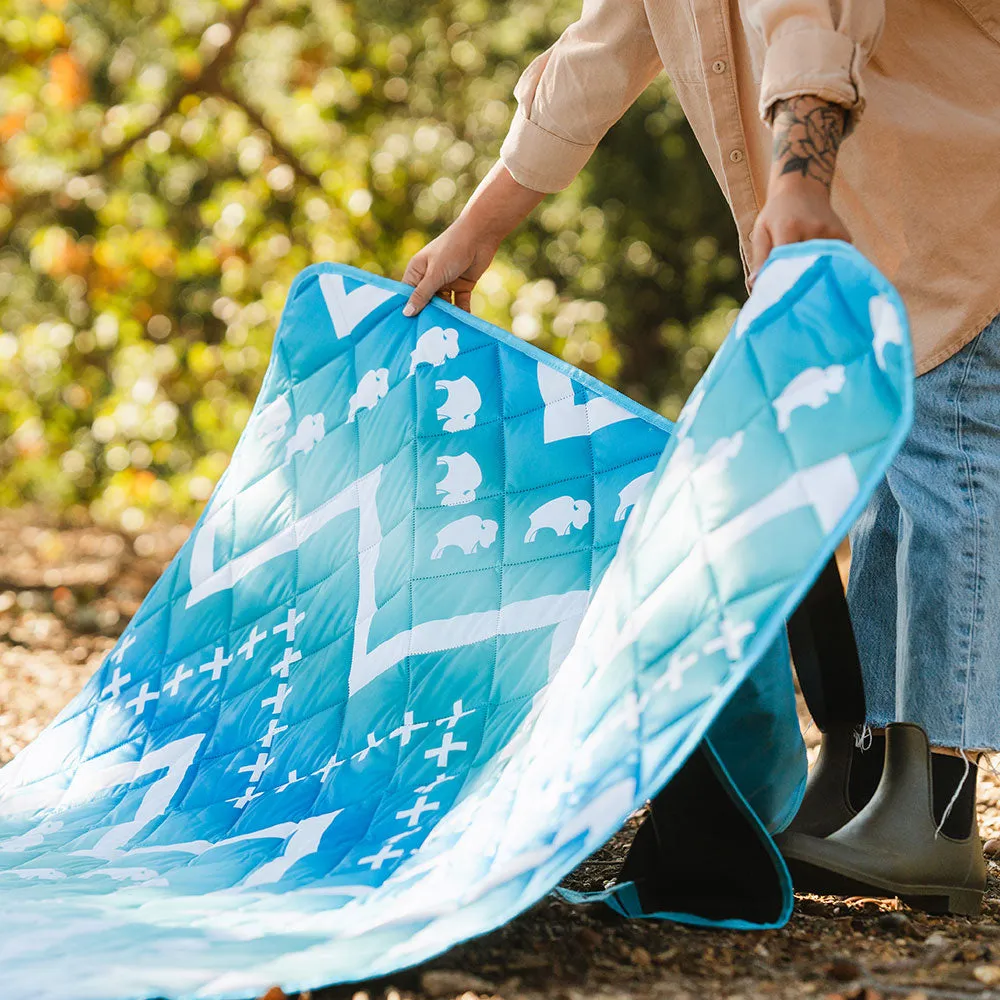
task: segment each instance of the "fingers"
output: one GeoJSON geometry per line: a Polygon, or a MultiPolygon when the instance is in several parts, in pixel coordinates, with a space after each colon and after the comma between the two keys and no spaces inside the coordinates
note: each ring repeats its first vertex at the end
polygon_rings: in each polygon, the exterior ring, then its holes
{"type": "Polygon", "coordinates": [[[465,311],[471,313],[471,290],[456,290],[454,294],[454,304],[465,311]]]}
{"type": "Polygon", "coordinates": [[[403,282],[412,286],[416,286],[423,277],[427,269],[428,263],[428,257],[426,248],[413,256],[408,263],[402,278],[403,282]]]}
{"type": "Polygon", "coordinates": [[[853,243],[853,239],[849,231],[842,224],[833,231],[830,234],[827,238],[840,240],[849,243],[853,243]]]}
{"type": "MultiPolygon", "coordinates": [[[[415,287],[403,309],[403,315],[408,317],[417,315],[427,304],[435,294],[442,294],[441,289],[445,282],[438,274],[438,270],[428,251],[430,247],[426,247],[409,260],[402,281],[415,287]]],[[[444,297],[450,300],[450,296],[442,295],[444,297]]]]}
{"type": "Polygon", "coordinates": [[[775,247],[817,239],[835,239],[849,242],[850,238],[845,228],[834,218],[827,220],[808,220],[794,219],[776,223],[771,226],[769,234],[775,247]]]}
{"type": "Polygon", "coordinates": [[[428,269],[418,280],[412,294],[403,309],[403,315],[409,317],[417,315],[440,289],[442,282],[432,270],[428,269]]]}
{"type": "Polygon", "coordinates": [[[851,236],[838,217],[831,212],[826,218],[807,218],[793,217],[787,218],[759,217],[751,236],[752,271],[747,280],[748,287],[752,290],[756,278],[771,252],[775,247],[818,239],[840,240],[848,243],[852,242],[851,236]]]}

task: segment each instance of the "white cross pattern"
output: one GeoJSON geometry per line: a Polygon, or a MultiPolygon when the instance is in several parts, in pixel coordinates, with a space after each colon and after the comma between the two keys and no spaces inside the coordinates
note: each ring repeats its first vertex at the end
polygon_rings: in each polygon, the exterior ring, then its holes
{"type": "Polygon", "coordinates": [[[344,764],[345,762],[339,759],[338,753],[334,753],[323,767],[313,772],[312,775],[322,775],[321,780],[321,784],[325,783],[330,773],[344,764]]]}
{"type": "Polygon", "coordinates": [[[385,842],[377,854],[369,856],[359,859],[359,864],[368,864],[371,870],[377,870],[381,869],[385,861],[403,857],[405,852],[402,850],[394,850],[390,842],[385,842]]]}
{"type": "Polygon", "coordinates": [[[131,679],[131,673],[121,675],[120,668],[115,667],[112,677],[108,684],[101,692],[101,697],[109,693],[117,700],[123,688],[131,679]]]}
{"type": "Polygon", "coordinates": [[[239,798],[231,799],[226,801],[234,803],[235,807],[242,810],[255,799],[260,797],[264,794],[261,792],[257,792],[254,786],[250,785],[239,798]]]}
{"type": "Polygon", "coordinates": [[[296,614],[296,610],[294,607],[289,610],[287,618],[285,622],[273,627],[272,634],[276,635],[283,631],[286,632],[286,642],[291,645],[295,640],[295,634],[297,625],[301,624],[305,617],[304,611],[296,614]]]}
{"type": "Polygon", "coordinates": [[[417,829],[405,829],[404,830],[387,838],[385,842],[393,845],[404,839],[414,833],[419,832],[417,829]]]}
{"type": "Polygon", "coordinates": [[[413,712],[408,711],[404,713],[403,722],[401,726],[395,729],[389,734],[389,738],[400,738],[400,747],[408,745],[410,741],[413,732],[428,727],[429,723],[414,723],[414,717],[413,712]]]}
{"type": "Polygon", "coordinates": [[[429,794],[436,789],[439,785],[449,781],[454,780],[454,776],[442,774],[438,774],[431,783],[418,787],[414,789],[415,793],[423,795],[429,794]]]}
{"type": "Polygon", "coordinates": [[[755,624],[747,620],[735,626],[728,618],[723,618],[720,627],[720,636],[704,644],[703,651],[707,655],[724,650],[728,659],[734,662],[742,658],[743,641],[755,632],[755,624]]]}
{"type": "Polygon", "coordinates": [[[134,700],[130,701],[125,704],[125,709],[134,708],[136,717],[144,713],[147,704],[152,701],[159,699],[161,693],[157,692],[150,692],[148,683],[143,682],[138,695],[134,700]]]}
{"type": "Polygon", "coordinates": [[[469,613],[448,619],[420,622],[368,649],[372,622],[377,612],[375,577],[382,537],[376,498],[382,470],[379,465],[312,510],[247,552],[216,568],[212,557],[215,528],[225,520],[225,507],[207,516],[194,537],[194,548],[205,557],[191,563],[191,589],[185,606],[189,608],[219,592],[231,589],[241,580],[283,554],[296,551],[336,518],[356,509],[359,514],[358,551],[358,601],[355,616],[354,641],[348,685],[350,696],[408,657],[464,647],[501,636],[554,628],[563,641],[551,643],[551,668],[559,664],[566,653],[589,603],[590,590],[578,590],[511,602],[497,609],[469,613]]]}
{"type": "Polygon", "coordinates": [[[247,662],[253,657],[255,646],[265,639],[267,634],[266,631],[262,632],[258,632],[256,625],[254,625],[247,640],[238,650],[238,654],[243,655],[247,662]]]}
{"type": "Polygon", "coordinates": [[[133,635],[127,634],[122,637],[117,648],[110,656],[111,662],[121,665],[123,657],[126,652],[136,641],[133,635]]]}
{"type": "Polygon", "coordinates": [[[290,666],[302,659],[302,654],[294,650],[290,646],[285,649],[282,660],[271,667],[271,675],[278,675],[282,678],[288,678],[290,666]]]}
{"type": "Polygon", "coordinates": [[[279,715],[283,709],[284,703],[293,688],[284,682],[280,682],[276,693],[273,697],[262,699],[261,706],[263,709],[269,705],[273,706],[272,710],[274,715],[279,715]]]}
{"type": "Polygon", "coordinates": [[[183,663],[178,666],[173,678],[163,685],[163,690],[170,690],[171,697],[175,697],[178,694],[180,685],[184,680],[194,677],[194,672],[187,669],[183,663]]]}
{"type": "Polygon", "coordinates": [[[452,715],[436,720],[436,726],[446,725],[449,730],[454,729],[455,725],[464,717],[475,713],[476,709],[467,710],[463,711],[463,704],[461,698],[453,703],[452,715]]]}
{"type": "Polygon", "coordinates": [[[277,719],[273,718],[269,720],[267,733],[258,741],[264,747],[269,749],[272,745],[275,737],[281,733],[285,732],[290,727],[279,725],[277,719]]]}
{"type": "Polygon", "coordinates": [[[384,742],[384,738],[376,741],[374,732],[368,732],[366,740],[366,747],[351,756],[353,760],[364,761],[367,757],[371,750],[379,746],[384,742]]]}
{"type": "Polygon", "coordinates": [[[211,680],[216,682],[220,679],[222,668],[229,665],[232,661],[232,657],[224,657],[224,647],[216,647],[213,660],[200,666],[199,671],[204,672],[211,671],[212,675],[211,680]]]}
{"type": "Polygon", "coordinates": [[[676,652],[669,658],[667,671],[657,684],[665,686],[671,691],[676,692],[682,689],[684,675],[698,662],[699,658],[697,654],[693,653],[683,656],[676,652]]]}
{"type": "Polygon", "coordinates": [[[277,793],[280,793],[284,791],[293,784],[306,780],[306,776],[299,777],[296,770],[289,771],[287,781],[273,790],[277,793]]]}
{"type": "Polygon", "coordinates": [[[238,773],[249,773],[248,783],[255,784],[260,781],[264,773],[273,761],[267,753],[259,753],[257,758],[253,765],[249,765],[239,768],[238,773]]]}
{"type": "Polygon", "coordinates": [[[427,750],[424,755],[425,759],[437,758],[437,766],[443,768],[447,766],[448,758],[450,753],[466,751],[468,746],[466,742],[454,742],[452,731],[446,731],[442,743],[441,747],[427,750]]]}
{"type": "Polygon", "coordinates": [[[422,813],[425,812],[438,811],[440,808],[440,802],[429,802],[425,795],[421,795],[416,801],[412,809],[400,811],[396,813],[396,819],[407,819],[407,826],[412,828],[418,826],[422,813]]]}
{"type": "Polygon", "coordinates": [[[628,691],[624,696],[620,717],[622,721],[632,733],[638,730],[641,722],[639,701],[634,691],[628,691]]]}

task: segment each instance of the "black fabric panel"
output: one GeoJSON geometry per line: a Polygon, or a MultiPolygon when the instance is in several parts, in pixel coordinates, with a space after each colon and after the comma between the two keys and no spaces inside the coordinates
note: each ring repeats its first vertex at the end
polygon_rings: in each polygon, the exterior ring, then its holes
{"type": "Polygon", "coordinates": [[[682,912],[714,920],[739,919],[760,923],[778,921],[783,905],[781,885],[773,858],[761,840],[760,829],[751,823],[719,776],[703,743],[652,802],[649,815],[637,832],[618,878],[635,882],[644,912],[682,912]]]}
{"type": "Polygon", "coordinates": [[[861,670],[855,639],[836,559],[832,557],[786,625],[792,657],[803,695],[816,725],[825,734],[834,725],[860,725],[864,723],[866,710],[861,670]]]}
{"type": "Polygon", "coordinates": [[[966,839],[970,834],[975,820],[978,767],[965,759],[943,754],[931,753],[931,765],[933,812],[936,822],[941,825],[941,833],[953,839],[966,839]]]}
{"type": "Polygon", "coordinates": [[[872,798],[881,779],[885,754],[885,734],[871,734],[870,743],[864,751],[856,745],[852,748],[851,760],[848,775],[848,798],[852,809],[856,812],[860,812],[872,798]]]}

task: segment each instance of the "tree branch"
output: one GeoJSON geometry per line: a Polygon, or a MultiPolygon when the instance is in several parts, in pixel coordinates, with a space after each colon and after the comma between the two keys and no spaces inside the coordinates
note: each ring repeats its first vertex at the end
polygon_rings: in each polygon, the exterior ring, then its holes
{"type": "MultiPolygon", "coordinates": [[[[106,151],[92,163],[75,169],[78,175],[90,175],[102,173],[118,162],[133,148],[160,127],[166,119],[176,111],[184,98],[189,95],[206,93],[227,96],[223,93],[226,89],[221,76],[232,60],[239,41],[246,29],[250,15],[261,4],[263,0],[247,0],[240,12],[228,24],[230,35],[226,43],[219,48],[214,59],[205,65],[194,79],[180,85],[150,123],[138,132],[128,137],[112,149],[106,151]]],[[[46,191],[19,199],[13,206],[5,230],[10,233],[28,213],[45,206],[52,196],[54,191],[46,191]]]]}
{"type": "Polygon", "coordinates": [[[251,106],[236,92],[221,82],[217,94],[240,108],[254,125],[268,135],[273,150],[283,161],[287,163],[302,180],[317,186],[322,186],[320,178],[301,161],[298,156],[282,142],[256,109],[251,106]]]}

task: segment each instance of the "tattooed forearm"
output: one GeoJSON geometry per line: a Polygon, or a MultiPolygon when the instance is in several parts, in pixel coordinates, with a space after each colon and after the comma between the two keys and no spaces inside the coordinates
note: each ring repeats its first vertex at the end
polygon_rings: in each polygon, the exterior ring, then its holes
{"type": "Polygon", "coordinates": [[[772,124],[773,143],[772,158],[773,168],[781,175],[795,173],[818,180],[829,188],[832,182],[837,153],[845,132],[846,112],[843,107],[812,97],[799,97],[779,102],[776,106],[772,124]]]}

